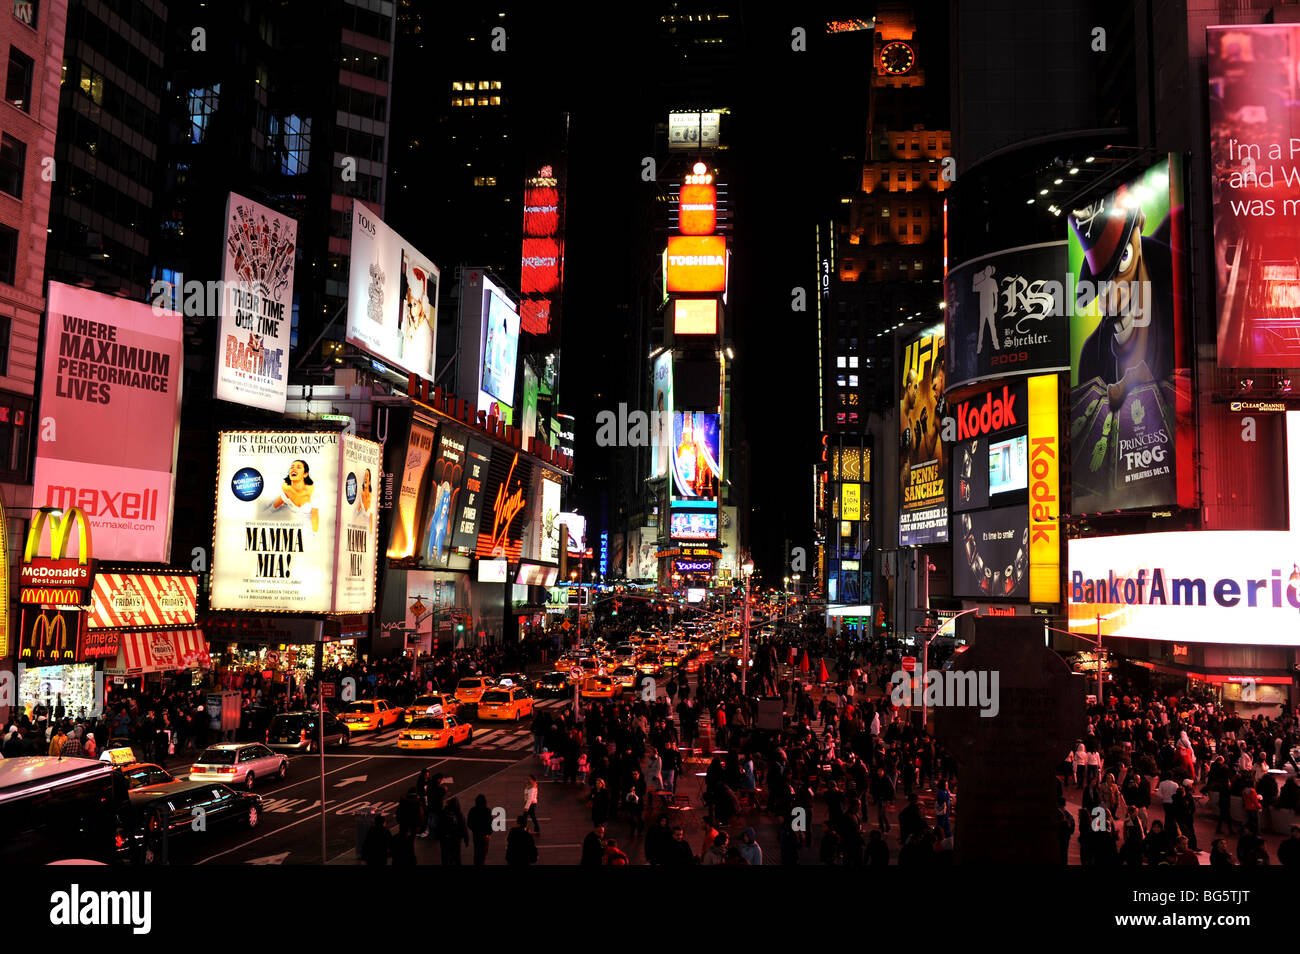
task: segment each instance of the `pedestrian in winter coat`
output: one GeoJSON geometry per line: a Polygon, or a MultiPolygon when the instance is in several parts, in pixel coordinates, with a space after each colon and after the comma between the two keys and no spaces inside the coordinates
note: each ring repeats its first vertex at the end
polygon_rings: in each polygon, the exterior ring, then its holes
{"type": "Polygon", "coordinates": [[[605,824],[596,824],[584,840],[580,864],[584,866],[590,865],[594,866],[604,864],[605,824]]]}
{"type": "Polygon", "coordinates": [[[452,797],[445,806],[438,821],[438,836],[441,852],[441,864],[458,866],[462,864],[460,852],[462,844],[466,846],[470,844],[469,832],[462,814],[458,798],[452,797]]]}
{"type": "Polygon", "coordinates": [[[527,830],[528,815],[519,815],[516,825],[508,834],[506,852],[506,861],[508,865],[519,866],[525,866],[536,864],[538,857],[537,846],[532,834],[527,830]]]}
{"type": "Polygon", "coordinates": [[[472,837],[474,856],[474,866],[485,865],[492,829],[492,817],[485,795],[479,794],[476,798],[474,806],[470,809],[466,821],[466,825],[472,837]]]}
{"type": "Polygon", "coordinates": [[[747,827],[742,833],[738,849],[740,854],[749,865],[760,865],[764,862],[761,848],[756,841],[756,830],[752,827],[747,827]]]}

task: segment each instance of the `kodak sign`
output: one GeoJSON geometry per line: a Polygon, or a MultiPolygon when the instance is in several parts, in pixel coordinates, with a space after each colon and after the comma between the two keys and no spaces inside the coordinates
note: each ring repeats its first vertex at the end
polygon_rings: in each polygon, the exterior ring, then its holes
{"type": "Polygon", "coordinates": [[[978,398],[963,402],[956,409],[957,441],[967,440],[986,435],[1024,423],[1025,403],[1022,390],[1004,385],[1000,395],[994,389],[984,394],[982,403],[978,403],[978,398]]]}
{"type": "Polygon", "coordinates": [[[1059,401],[1056,374],[1030,377],[1028,384],[1030,579],[1030,600],[1034,603],[1055,603],[1060,601],[1060,560],[1059,401]]]}

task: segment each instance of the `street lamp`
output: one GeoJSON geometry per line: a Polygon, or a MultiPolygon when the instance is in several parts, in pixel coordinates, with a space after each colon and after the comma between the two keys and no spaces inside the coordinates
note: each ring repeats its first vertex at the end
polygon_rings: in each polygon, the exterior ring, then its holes
{"type": "Polygon", "coordinates": [[[750,578],[754,571],[754,564],[751,558],[747,557],[741,568],[745,581],[745,599],[743,613],[741,685],[743,697],[746,693],[746,683],[749,658],[750,616],[750,578]]]}
{"type": "Polygon", "coordinates": [[[1102,617],[1099,613],[1096,617],[1096,633],[1095,638],[1085,634],[1059,629],[1045,625],[1045,630],[1072,636],[1096,647],[1097,653],[1097,695],[1098,705],[1104,708],[1104,676],[1102,655],[1104,651],[1101,628],[1102,617]]]}

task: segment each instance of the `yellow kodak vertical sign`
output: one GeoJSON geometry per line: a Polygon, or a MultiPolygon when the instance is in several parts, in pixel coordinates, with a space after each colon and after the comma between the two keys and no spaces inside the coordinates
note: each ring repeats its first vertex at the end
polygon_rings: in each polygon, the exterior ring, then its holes
{"type": "Polygon", "coordinates": [[[1028,382],[1029,459],[1030,601],[1036,603],[1055,603],[1060,601],[1059,410],[1057,375],[1032,376],[1028,382]]]}

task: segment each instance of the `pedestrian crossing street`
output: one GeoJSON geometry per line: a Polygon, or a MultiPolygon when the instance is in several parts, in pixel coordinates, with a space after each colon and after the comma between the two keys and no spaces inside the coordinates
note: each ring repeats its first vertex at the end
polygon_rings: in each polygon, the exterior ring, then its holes
{"type": "MultiPolygon", "coordinates": [[[[461,747],[487,750],[508,751],[522,751],[532,749],[533,741],[528,719],[518,724],[511,722],[498,729],[490,723],[475,722],[472,740],[468,744],[462,743],[461,747]]],[[[396,745],[400,728],[394,727],[378,733],[368,733],[363,736],[354,734],[349,746],[358,748],[391,747],[396,745]]],[[[535,702],[535,709],[562,709],[572,703],[568,697],[539,700],[535,702]]]]}

